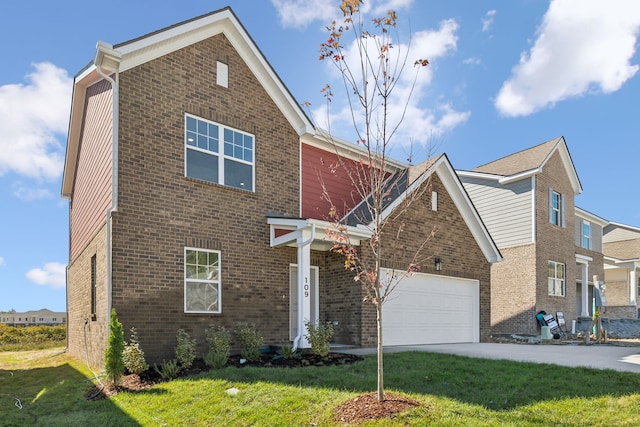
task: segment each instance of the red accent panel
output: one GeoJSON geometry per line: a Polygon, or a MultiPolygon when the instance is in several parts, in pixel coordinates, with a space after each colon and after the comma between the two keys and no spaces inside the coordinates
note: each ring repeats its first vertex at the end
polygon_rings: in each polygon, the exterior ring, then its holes
{"type": "Polygon", "coordinates": [[[326,220],[330,220],[329,215],[331,204],[323,194],[323,184],[340,217],[341,217],[363,199],[361,198],[345,168],[356,168],[360,167],[358,162],[342,158],[342,165],[337,154],[306,144],[302,144],[302,217],[326,220]]]}

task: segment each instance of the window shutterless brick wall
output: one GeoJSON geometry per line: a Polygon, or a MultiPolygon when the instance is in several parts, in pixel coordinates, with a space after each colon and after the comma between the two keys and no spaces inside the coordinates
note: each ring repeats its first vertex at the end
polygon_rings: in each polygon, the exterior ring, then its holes
{"type": "Polygon", "coordinates": [[[68,351],[85,361],[88,354],[88,363],[95,367],[103,367],[104,352],[106,347],[108,327],[107,320],[106,259],[106,226],[103,225],[85,248],[69,266],[67,290],[67,331],[68,351]],[[94,254],[96,258],[96,316],[94,320],[91,315],[91,258],[94,254]]]}
{"type": "Polygon", "coordinates": [[[198,354],[205,352],[204,329],[211,324],[219,324],[233,329],[236,322],[244,321],[256,324],[268,343],[287,341],[289,322],[289,263],[295,248],[270,248],[266,212],[296,216],[299,212],[299,137],[223,35],[219,35],[120,73],[119,209],[114,215],[113,240],[113,303],[127,334],[132,325],[138,330],[140,341],[151,362],[172,358],[177,330],[183,328],[199,341],[198,354]],[[255,193],[185,178],[184,153],[184,116],[186,112],[255,135],[255,193]],[[221,314],[184,314],[184,246],[221,251],[221,314]],[[229,65],[229,88],[216,85],[217,60],[229,65]]]}

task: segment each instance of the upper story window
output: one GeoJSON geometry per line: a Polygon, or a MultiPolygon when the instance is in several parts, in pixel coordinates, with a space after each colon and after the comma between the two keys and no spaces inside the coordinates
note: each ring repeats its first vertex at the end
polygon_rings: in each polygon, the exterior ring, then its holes
{"type": "Polygon", "coordinates": [[[565,296],[565,265],[554,261],[548,261],[548,294],[554,296],[565,296]]]}
{"type": "Polygon", "coordinates": [[[551,224],[557,225],[562,227],[566,227],[565,216],[565,197],[564,195],[549,189],[549,220],[551,224]]]}
{"type": "Polygon", "coordinates": [[[193,248],[185,248],[184,285],[184,311],[187,313],[221,313],[220,296],[220,252],[193,248]]]}
{"type": "Polygon", "coordinates": [[[587,249],[591,249],[591,224],[587,221],[582,221],[581,234],[581,244],[582,248],[587,249]]]}
{"type": "Polygon", "coordinates": [[[254,191],[254,136],[199,118],[186,114],[185,123],[185,173],[187,177],[195,178],[210,182],[233,187],[250,191],[254,191]]]}

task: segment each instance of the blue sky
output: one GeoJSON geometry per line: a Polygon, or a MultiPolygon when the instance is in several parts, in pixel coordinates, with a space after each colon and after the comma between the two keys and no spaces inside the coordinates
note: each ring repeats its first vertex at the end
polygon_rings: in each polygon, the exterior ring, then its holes
{"type": "MultiPolygon", "coordinates": [[[[430,65],[421,74],[403,130],[406,140],[413,140],[417,160],[433,145],[447,154],[456,169],[468,169],[560,136],[565,137],[584,190],[576,199],[577,205],[606,219],[640,227],[640,200],[633,191],[640,177],[637,161],[640,156],[640,89],[638,39],[640,28],[640,1],[558,0],[447,1],[369,0],[366,7],[372,18],[391,8],[397,11],[400,30],[412,29],[411,53],[430,59],[430,65]]],[[[318,47],[326,38],[325,25],[338,16],[336,0],[192,0],[176,1],[119,0],[103,3],[69,0],[4,3],[0,9],[0,36],[3,59],[0,73],[0,310],[65,309],[64,271],[68,260],[68,202],[59,197],[73,76],[93,58],[98,40],[116,44],[229,5],[298,102],[310,101],[312,111],[322,118],[320,88],[334,81],[333,129],[348,129],[339,119],[342,106],[335,74],[328,65],[318,61],[318,47]]],[[[398,51],[406,47],[406,34],[396,41],[398,51]]],[[[395,151],[401,160],[406,147],[395,151]]]]}

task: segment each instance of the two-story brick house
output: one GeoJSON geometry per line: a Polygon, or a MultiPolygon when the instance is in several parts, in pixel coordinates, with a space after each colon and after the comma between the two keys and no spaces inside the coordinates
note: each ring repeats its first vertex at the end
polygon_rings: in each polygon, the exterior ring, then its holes
{"type": "MultiPolygon", "coordinates": [[[[375,342],[374,307],[362,301],[363,293],[325,238],[327,207],[319,196],[318,174],[325,174],[323,183],[345,205],[345,214],[359,202],[341,175],[328,170],[336,155],[336,146],[319,135],[229,7],[117,45],[98,43],[94,60],[75,77],[62,193],[70,202],[70,250],[67,274],[68,350],[77,355],[89,354],[90,364],[101,365],[107,340],[110,311],[114,307],[126,331],[135,326],[150,363],[173,357],[177,329],[183,328],[198,340],[198,353],[205,352],[204,329],[213,323],[233,329],[238,321],[255,323],[269,345],[291,342],[302,347],[309,346],[303,335],[304,320],[332,321],[336,326],[336,343],[372,346],[375,342]]],[[[430,263],[408,280],[404,292],[390,305],[386,333],[389,344],[432,342],[448,338],[424,333],[424,325],[440,315],[451,317],[451,339],[466,342],[488,339],[490,332],[490,262],[499,261],[501,256],[445,155],[425,164],[397,197],[428,185],[432,186],[404,216],[408,231],[405,246],[411,250],[427,238],[436,225],[441,231],[429,242],[430,263]],[[396,309],[411,301],[420,302],[411,309],[396,309]],[[438,305],[430,304],[430,295],[439,295],[438,305]]],[[[363,154],[355,145],[339,142],[338,152],[356,165],[363,154]]],[[[348,233],[354,242],[366,242],[370,235],[365,224],[352,224],[348,233]]],[[[402,173],[408,166],[390,161],[388,175],[402,173]]]]}
{"type": "Polygon", "coordinates": [[[492,288],[491,296],[492,332],[496,334],[507,333],[537,334],[536,313],[543,310],[549,313],[563,312],[567,320],[591,316],[591,299],[594,276],[600,281],[604,280],[601,230],[607,221],[575,206],[574,197],[583,191],[564,138],[555,139],[486,164],[469,171],[457,171],[468,193],[504,257],[504,261],[493,265],[491,274],[492,288]]]}

